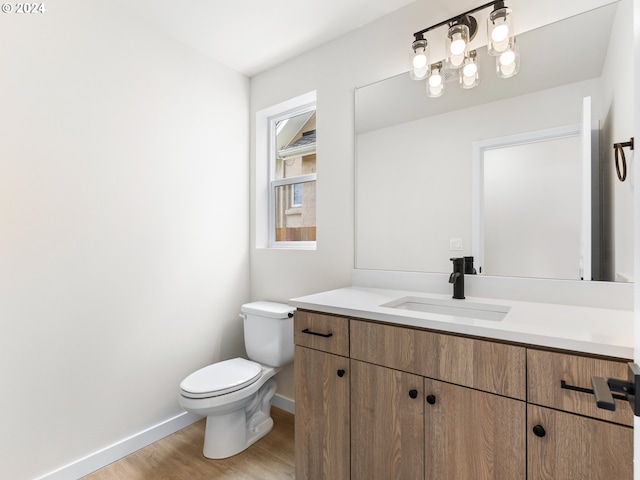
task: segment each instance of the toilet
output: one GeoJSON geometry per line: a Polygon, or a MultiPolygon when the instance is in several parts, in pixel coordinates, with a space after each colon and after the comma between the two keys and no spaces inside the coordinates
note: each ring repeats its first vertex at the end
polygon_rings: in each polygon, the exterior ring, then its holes
{"type": "Polygon", "coordinates": [[[188,412],[207,417],[203,452],[204,456],[213,459],[222,459],[238,454],[268,433],[273,428],[273,421],[270,415],[271,402],[276,390],[276,384],[273,377],[281,367],[293,361],[294,354],[293,333],[293,314],[295,307],[275,302],[259,301],[242,305],[240,315],[244,324],[244,338],[248,359],[238,357],[207,366],[187,376],[180,384],[179,404],[188,412]]]}

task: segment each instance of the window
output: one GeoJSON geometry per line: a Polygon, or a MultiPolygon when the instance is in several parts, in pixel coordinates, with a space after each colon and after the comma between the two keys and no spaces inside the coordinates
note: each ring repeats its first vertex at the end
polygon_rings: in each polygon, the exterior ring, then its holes
{"type": "Polygon", "coordinates": [[[269,124],[269,247],[307,248],[314,248],[316,240],[316,117],[315,104],[309,104],[269,117],[269,124]]]}
{"type": "Polygon", "coordinates": [[[299,183],[293,185],[292,192],[291,206],[294,207],[301,207],[302,205],[302,185],[304,184],[299,183]]]}

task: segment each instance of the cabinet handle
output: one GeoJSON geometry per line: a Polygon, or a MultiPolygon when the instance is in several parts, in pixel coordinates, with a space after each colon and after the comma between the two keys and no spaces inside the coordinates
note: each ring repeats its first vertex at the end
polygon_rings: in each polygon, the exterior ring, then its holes
{"type": "Polygon", "coordinates": [[[311,331],[307,328],[303,330],[302,329],[302,333],[312,335],[319,336],[325,338],[333,337],[332,336],[333,334],[331,333],[325,334],[311,331]]]}
{"type": "MultiPolygon", "coordinates": [[[[576,386],[571,385],[566,383],[567,382],[561,379],[561,388],[567,390],[590,394],[590,395],[594,395],[594,390],[592,389],[576,386]]],[[[623,395],[613,393],[612,396],[614,399],[623,400],[627,400],[627,397],[623,395]]]]}
{"type": "Polygon", "coordinates": [[[413,389],[409,391],[409,396],[413,399],[417,398],[418,395],[418,391],[414,389],[413,389]]]}
{"type": "Polygon", "coordinates": [[[545,430],[541,425],[537,425],[533,427],[533,433],[537,436],[541,438],[545,436],[546,435],[546,431],[545,430]]]}
{"type": "Polygon", "coordinates": [[[343,369],[339,369],[338,371],[337,369],[337,374],[339,377],[343,377],[345,374],[345,370],[343,369]]]}
{"type": "Polygon", "coordinates": [[[433,405],[436,403],[436,399],[435,395],[428,395],[426,398],[427,403],[431,404],[429,405],[433,405]]]}

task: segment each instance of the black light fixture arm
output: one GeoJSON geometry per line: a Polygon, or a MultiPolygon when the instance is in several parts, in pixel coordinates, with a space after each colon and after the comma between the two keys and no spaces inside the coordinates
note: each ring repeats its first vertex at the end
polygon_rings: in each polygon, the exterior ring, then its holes
{"type": "Polygon", "coordinates": [[[496,8],[504,8],[504,0],[495,0],[475,8],[463,13],[450,18],[414,33],[415,40],[420,40],[424,39],[424,34],[430,31],[440,27],[448,24],[455,23],[466,16],[479,11],[487,8],[491,6],[496,6],[496,8]]]}

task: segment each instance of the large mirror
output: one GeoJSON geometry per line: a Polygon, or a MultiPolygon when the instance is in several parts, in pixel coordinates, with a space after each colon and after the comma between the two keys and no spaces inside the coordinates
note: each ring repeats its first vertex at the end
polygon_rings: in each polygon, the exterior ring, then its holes
{"type": "MultiPolygon", "coordinates": [[[[615,174],[612,143],[626,141],[633,133],[633,47],[632,6],[630,0],[622,0],[518,35],[521,63],[519,75],[508,79],[496,79],[494,59],[479,49],[481,84],[472,90],[462,90],[455,84],[446,84],[444,97],[427,98],[424,83],[410,80],[408,72],[355,90],[356,196],[356,268],[441,273],[451,272],[450,258],[474,254],[474,235],[478,235],[478,201],[473,197],[480,181],[491,207],[492,235],[524,261],[503,261],[498,265],[486,264],[483,274],[529,277],[633,282],[633,186],[630,179],[620,183],[615,174]],[[473,144],[491,144],[492,139],[531,135],[543,131],[581,128],[585,98],[590,98],[592,164],[589,173],[566,169],[569,152],[566,146],[540,154],[533,148],[531,156],[546,160],[527,165],[537,173],[523,176],[531,192],[538,191],[539,197],[522,198],[524,188],[514,188],[514,176],[505,175],[509,170],[524,172],[518,168],[498,168],[500,175],[485,179],[474,174],[473,144]],[[588,238],[570,242],[574,247],[560,246],[566,220],[540,224],[535,232],[545,242],[514,240],[508,244],[514,225],[499,213],[515,205],[533,215],[563,218],[586,215],[590,226],[588,238]],[[540,267],[541,262],[552,263],[569,256],[563,248],[583,249],[586,245],[589,251],[570,252],[575,266],[558,272],[540,267]],[[585,258],[591,267],[587,279],[582,276],[585,258]],[[582,191],[590,192],[587,199],[575,198],[582,191]],[[527,262],[535,266],[530,270],[522,268],[527,262]]],[[[523,150],[511,145],[497,156],[510,163],[524,158],[523,150]]],[[[483,262],[500,257],[503,246],[496,246],[483,262]]],[[[632,163],[633,152],[626,151],[627,161],[632,163]]],[[[493,239],[482,237],[485,244],[493,239]]]]}

